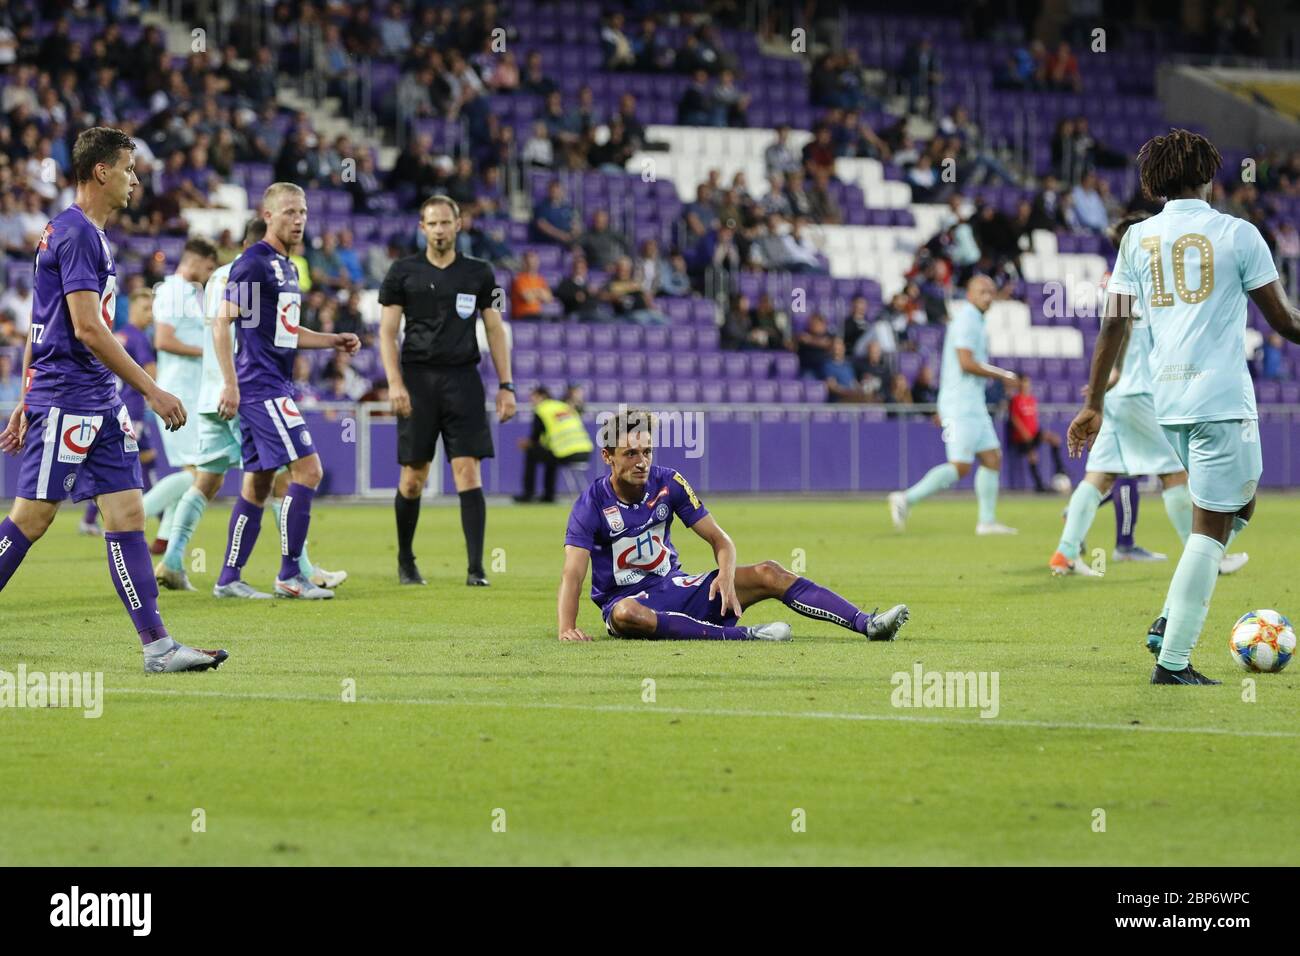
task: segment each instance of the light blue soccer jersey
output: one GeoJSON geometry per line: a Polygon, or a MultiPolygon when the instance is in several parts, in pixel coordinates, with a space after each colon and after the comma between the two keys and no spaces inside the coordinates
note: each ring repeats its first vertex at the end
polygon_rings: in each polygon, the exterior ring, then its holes
{"type": "Polygon", "coordinates": [[[1202,200],[1180,199],[1167,202],[1162,212],[1127,229],[1107,291],[1134,296],[1150,327],[1152,339],[1149,366],[1157,418],[1162,425],[1257,418],[1253,388],[1246,363],[1245,340],[1248,293],[1278,278],[1269,249],[1254,224],[1217,212],[1202,200]]]}
{"type": "Polygon", "coordinates": [[[1115,386],[1107,392],[1107,396],[1149,395],[1152,390],[1151,378],[1149,365],[1152,340],[1149,326],[1141,314],[1140,308],[1135,303],[1129,342],[1125,353],[1120,376],[1115,386]]]}
{"type": "MultiPolygon", "coordinates": [[[[204,335],[202,344],[201,375],[196,407],[198,413],[217,414],[220,393],[224,383],[213,342],[216,325],[215,320],[224,297],[225,288],[234,261],[214,270],[207,284],[204,294],[204,335]]],[[[231,351],[232,357],[237,347],[236,322],[232,322],[229,327],[229,334],[232,344],[231,351]]]]}
{"type": "MultiPolygon", "coordinates": [[[[202,295],[200,288],[174,273],[161,282],[155,292],[153,307],[155,330],[163,325],[171,325],[180,343],[199,348],[203,347],[204,327],[202,295]]],[[[183,356],[157,349],[157,382],[163,388],[180,398],[187,407],[193,407],[197,398],[202,359],[197,356],[183,356]]]]}
{"type": "Polygon", "coordinates": [[[989,359],[984,316],[970,301],[963,301],[954,308],[943,343],[939,389],[937,404],[940,417],[944,421],[957,417],[986,415],[985,378],[964,372],[961,368],[957,353],[960,348],[969,349],[977,362],[984,363],[989,359]]]}

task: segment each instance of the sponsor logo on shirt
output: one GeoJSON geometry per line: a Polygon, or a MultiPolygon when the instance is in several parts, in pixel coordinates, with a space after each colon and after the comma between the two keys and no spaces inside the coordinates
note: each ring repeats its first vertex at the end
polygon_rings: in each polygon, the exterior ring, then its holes
{"type": "Polygon", "coordinates": [[[613,566],[615,582],[621,586],[633,584],[649,574],[667,576],[672,569],[671,552],[664,544],[665,526],[660,523],[637,535],[619,539],[612,545],[613,566]]]}
{"type": "Polygon", "coordinates": [[[684,489],[693,508],[697,509],[701,508],[701,502],[688,481],[679,472],[674,472],[673,479],[684,489]]]}
{"type": "Polygon", "coordinates": [[[124,449],[128,452],[138,452],[138,436],[135,427],[125,406],[121,406],[118,410],[118,424],[124,436],[124,449]]]}
{"type": "Polygon", "coordinates": [[[77,464],[85,461],[102,425],[103,416],[83,416],[67,414],[62,417],[60,438],[57,459],[60,463],[77,464]]]}
{"type": "Polygon", "coordinates": [[[305,425],[305,421],[301,413],[298,409],[293,399],[289,397],[283,397],[276,400],[277,406],[282,415],[287,426],[291,429],[305,425]]]}
{"type": "Polygon", "coordinates": [[[274,344],[279,348],[298,349],[300,305],[301,295],[296,292],[278,292],[274,344]]]}
{"type": "Polygon", "coordinates": [[[616,534],[621,533],[625,527],[622,516],[617,506],[611,506],[603,509],[604,516],[612,534],[616,534]]]}
{"type": "Polygon", "coordinates": [[[671,579],[672,583],[679,587],[696,587],[707,577],[709,572],[690,575],[678,576],[671,579]]]}

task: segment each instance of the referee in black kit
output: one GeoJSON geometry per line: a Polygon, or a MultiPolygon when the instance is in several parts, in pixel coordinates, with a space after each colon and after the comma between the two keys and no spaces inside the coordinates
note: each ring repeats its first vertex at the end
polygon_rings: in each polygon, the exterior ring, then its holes
{"type": "Polygon", "coordinates": [[[494,272],[487,261],[456,254],[455,246],[461,218],[457,203],[447,196],[434,195],[420,207],[420,228],[426,240],[426,251],[393,262],[378,293],[381,310],[380,343],[393,411],[398,417],[398,459],[402,469],[395,501],[400,584],[426,584],[415,563],[412,545],[419,516],[421,496],[440,434],[459,495],[468,562],[467,586],[488,585],[482,562],[486,517],[479,461],[495,454],[485,406],[485,389],[477,370],[480,354],[476,336],[476,316],[481,314],[500,383],[494,407],[502,424],[515,415],[516,406],[506,334],[500,311],[493,306],[496,287],[494,272]],[[404,314],[407,321],[399,359],[398,328],[404,314]]]}

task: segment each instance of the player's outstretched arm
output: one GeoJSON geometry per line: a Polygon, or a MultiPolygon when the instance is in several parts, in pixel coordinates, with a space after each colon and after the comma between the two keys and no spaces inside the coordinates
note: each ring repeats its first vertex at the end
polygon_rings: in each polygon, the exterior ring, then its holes
{"type": "Polygon", "coordinates": [[[299,348],[316,349],[330,349],[354,355],[360,348],[360,339],[354,333],[324,333],[306,329],[299,330],[298,344],[299,348]]]}
{"type": "Polygon", "coordinates": [[[719,572],[710,589],[709,599],[721,594],[722,602],[722,613],[726,614],[730,608],[739,616],[743,610],[736,594],[734,582],[737,554],[734,542],[730,537],[717,523],[711,515],[706,515],[694,524],[690,529],[712,546],[719,572]]]}
{"type": "Polygon", "coordinates": [[[1008,382],[1015,382],[1019,380],[1015,373],[990,364],[980,362],[976,360],[971,349],[958,348],[956,352],[961,369],[966,373],[992,379],[1001,379],[1008,382]]]}
{"type": "Polygon", "coordinates": [[[1280,280],[1276,279],[1270,283],[1247,293],[1263,314],[1271,327],[1286,339],[1294,343],[1300,343],[1300,311],[1289,303],[1283,286],[1280,280]]]}
{"type": "MultiPolygon", "coordinates": [[[[500,382],[512,382],[509,348],[505,329],[499,309],[485,308],[482,313],[490,353],[500,382]]],[[[495,398],[495,404],[499,422],[503,423],[514,417],[516,410],[516,401],[514,393],[504,389],[499,389],[495,398]]]]}
{"type": "Polygon", "coordinates": [[[186,411],[178,398],[157,386],[156,382],[129,355],[108,326],[101,320],[99,295],[89,290],[80,290],[66,294],[66,299],[76,338],[84,345],[111,371],[141,394],[170,430],[180,429],[186,422],[186,411]]]}
{"type": "Polygon", "coordinates": [[[581,589],[586,577],[590,559],[590,552],[586,549],[571,545],[565,545],[565,557],[557,603],[558,613],[558,629],[560,641],[591,641],[590,637],[577,627],[577,615],[581,589]]]}
{"type": "Polygon", "coordinates": [[[401,368],[398,345],[398,332],[402,316],[402,306],[389,304],[381,307],[379,334],[380,353],[388,384],[388,391],[393,413],[401,417],[409,416],[411,412],[411,405],[409,393],[405,385],[401,368]]]}

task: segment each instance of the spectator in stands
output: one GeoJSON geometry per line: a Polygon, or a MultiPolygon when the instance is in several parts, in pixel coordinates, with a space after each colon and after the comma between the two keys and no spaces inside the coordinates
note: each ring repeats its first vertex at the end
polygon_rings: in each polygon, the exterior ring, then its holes
{"type": "Polygon", "coordinates": [[[1088,172],[1082,178],[1079,184],[1072,190],[1071,197],[1074,216],[1079,227],[1099,235],[1104,235],[1109,227],[1109,216],[1104,200],[1098,188],[1098,178],[1095,172],[1088,172]]]}
{"type": "Polygon", "coordinates": [[[1045,442],[1051,450],[1057,475],[1065,475],[1065,468],[1061,452],[1061,440],[1059,435],[1053,431],[1040,428],[1036,399],[1029,376],[1021,374],[1018,384],[1013,386],[1013,393],[1009,403],[1008,435],[1014,448],[1027,458],[1030,472],[1037,492],[1042,493],[1049,490],[1044,484],[1038,469],[1038,447],[1045,442]]]}
{"type": "Polygon", "coordinates": [[[726,350],[739,350],[745,348],[750,335],[752,316],[750,298],[742,293],[735,293],[730,298],[723,325],[720,334],[720,346],[726,350]]]}
{"type": "Polygon", "coordinates": [[[926,106],[925,116],[933,111],[935,103],[935,92],[942,79],[940,62],[928,36],[922,36],[919,41],[908,48],[901,66],[901,73],[906,86],[908,98],[908,112],[919,114],[918,101],[925,100],[926,106]]]}
{"type": "Polygon", "coordinates": [[[567,114],[569,128],[576,132],[580,139],[587,137],[596,126],[600,125],[601,119],[597,112],[592,89],[589,84],[584,84],[579,90],[577,103],[567,114]]]}
{"type": "Polygon", "coordinates": [[[607,16],[600,32],[604,68],[612,70],[631,69],[636,63],[636,55],[631,42],[624,32],[625,21],[622,12],[613,12],[607,16]]]}
{"type": "Polygon", "coordinates": [[[339,402],[360,401],[372,390],[373,386],[369,379],[357,372],[352,364],[353,356],[347,353],[335,352],[331,358],[324,372],[324,378],[327,388],[321,400],[339,402]]]}
{"type": "Polygon", "coordinates": [[[695,71],[691,82],[684,91],[677,107],[677,121],[678,125],[701,126],[726,125],[716,122],[715,103],[707,72],[702,68],[695,71]]]}
{"type": "Polygon", "coordinates": [[[12,355],[6,352],[0,352],[0,407],[6,407],[16,405],[22,396],[22,384],[20,375],[15,373],[15,364],[12,355]]]}
{"type": "Polygon", "coordinates": [[[334,318],[334,332],[339,333],[351,333],[357,335],[362,341],[363,347],[370,347],[373,343],[374,334],[367,327],[361,311],[361,294],[359,289],[353,288],[347,292],[346,298],[338,300],[336,312],[334,318]]]}
{"type": "Polygon", "coordinates": [[[779,172],[773,171],[768,175],[768,192],[759,203],[759,210],[764,216],[775,215],[785,218],[792,216],[794,212],[793,207],[785,190],[786,175],[779,172]]]}
{"type": "Polygon", "coordinates": [[[717,85],[713,88],[714,112],[714,126],[740,127],[748,127],[747,111],[752,98],[736,86],[734,72],[725,69],[720,72],[717,85]]]}
{"type": "Polygon", "coordinates": [[[561,302],[567,318],[575,318],[581,321],[599,321],[605,319],[609,313],[603,307],[596,292],[589,285],[588,267],[585,257],[576,254],[572,261],[569,275],[563,279],[555,291],[555,298],[561,302]]]}
{"type": "Polygon", "coordinates": [[[829,354],[822,366],[822,374],[828,390],[828,401],[834,403],[867,403],[874,399],[857,377],[853,367],[846,359],[843,341],[839,339],[832,339],[829,354]]]}
{"type": "Polygon", "coordinates": [[[906,178],[911,190],[911,201],[918,203],[928,203],[938,201],[941,185],[938,174],[933,167],[931,157],[927,154],[919,157],[918,161],[907,171],[906,178]]]}
{"type": "Polygon", "coordinates": [[[834,171],[835,150],[829,125],[825,123],[819,123],[814,130],[814,137],[803,147],[801,155],[803,171],[812,177],[819,170],[823,170],[832,175],[834,171]]]}
{"type": "Polygon", "coordinates": [[[833,137],[837,156],[874,158],[886,162],[890,160],[892,153],[888,144],[861,117],[861,113],[854,108],[845,112],[843,123],[833,128],[833,137]]]}
{"type": "Polygon", "coordinates": [[[623,123],[625,139],[628,144],[634,151],[642,149],[646,142],[646,132],[645,125],[636,115],[636,99],[631,93],[624,93],[619,99],[619,109],[615,116],[623,123]]]}
{"type": "Polygon", "coordinates": [[[394,1],[388,5],[385,15],[381,17],[377,25],[381,50],[386,58],[401,58],[412,45],[412,40],[409,23],[409,17],[403,7],[403,3],[394,1]]]}
{"type": "Polygon", "coordinates": [[[587,161],[589,166],[602,172],[619,175],[626,171],[626,164],[631,158],[636,148],[629,139],[621,117],[616,114],[607,125],[607,137],[603,143],[592,141],[587,154],[587,161]]]}
{"type": "Polygon", "coordinates": [[[549,184],[546,199],[535,207],[532,223],[532,238],[536,241],[550,241],[568,245],[579,241],[583,233],[576,213],[566,201],[562,184],[557,179],[549,184]]]}
{"type": "Polygon", "coordinates": [[[27,233],[23,215],[20,210],[14,191],[6,190],[0,193],[0,245],[5,253],[16,256],[25,256],[30,254],[36,243],[36,238],[27,233]]]}
{"type": "Polygon", "coordinates": [[[550,169],[555,165],[555,155],[553,143],[544,121],[538,120],[532,124],[532,130],[531,134],[524,144],[521,154],[521,159],[524,164],[535,168],[550,169]]]}
{"type": "Polygon", "coordinates": [[[350,229],[344,228],[337,233],[337,246],[336,255],[343,266],[349,284],[362,284],[365,280],[365,271],[357,251],[354,246],[353,234],[350,229]]]}
{"type": "Polygon", "coordinates": [[[541,118],[544,123],[556,157],[563,158],[570,168],[578,168],[585,157],[582,148],[583,133],[580,118],[576,114],[564,111],[562,95],[558,90],[546,97],[545,105],[541,118]],[[578,163],[573,163],[576,155],[578,163]]]}
{"type": "Polygon", "coordinates": [[[799,359],[800,375],[820,379],[825,379],[825,364],[831,352],[832,345],[834,340],[828,329],[826,321],[819,311],[810,315],[806,328],[796,336],[796,351],[799,359]]]}
{"type": "Polygon", "coordinates": [[[558,86],[543,72],[541,52],[534,50],[528,54],[526,60],[525,71],[521,86],[523,92],[545,98],[557,91],[558,86]]]}
{"type": "Polygon", "coordinates": [[[618,259],[614,265],[614,271],[601,294],[602,299],[611,309],[617,319],[632,321],[642,325],[662,325],[667,323],[667,317],[655,308],[654,296],[635,275],[631,259],[625,256],[618,259]]]}
{"type": "Polygon", "coordinates": [[[516,320],[535,319],[541,317],[545,306],[554,299],[549,287],[539,271],[540,259],[534,250],[525,251],[523,269],[514,275],[511,290],[511,302],[512,318],[516,320]]]}
{"type": "Polygon", "coordinates": [[[377,244],[370,247],[367,253],[366,262],[366,269],[370,286],[379,287],[394,261],[402,257],[405,253],[399,240],[394,236],[381,245],[377,244]]]}
{"type": "MultiPolygon", "coordinates": [[[[508,94],[513,93],[519,88],[521,81],[520,70],[513,51],[508,49],[498,55],[490,52],[490,69],[485,79],[490,92],[497,94],[508,94]]],[[[491,40],[486,41],[490,48],[491,40]]]]}
{"type": "Polygon", "coordinates": [[[853,296],[850,303],[850,309],[842,324],[840,336],[844,342],[847,354],[852,355],[859,340],[870,334],[872,324],[868,314],[868,302],[865,296],[859,293],[853,296]]]}
{"type": "Polygon", "coordinates": [[[1061,188],[1059,181],[1052,175],[1043,178],[1040,190],[1033,202],[1032,213],[1030,221],[1032,229],[1043,229],[1049,231],[1055,231],[1066,227],[1063,211],[1060,206],[1061,188]]]}
{"type": "Polygon", "coordinates": [[[785,313],[778,311],[770,293],[764,292],[760,296],[750,316],[750,327],[744,348],[760,350],[788,350],[790,346],[785,329],[788,327],[788,317],[785,313]]]}
{"type": "Polygon", "coordinates": [[[639,254],[634,265],[635,273],[652,293],[660,294],[665,271],[668,267],[667,260],[661,256],[657,240],[653,238],[647,238],[642,242],[639,254]]]}
{"type": "Polygon", "coordinates": [[[843,221],[841,208],[830,187],[831,179],[829,171],[819,168],[813,177],[813,187],[807,192],[810,209],[810,217],[813,221],[821,224],[838,225],[843,221]]]}
{"type": "Polygon", "coordinates": [[[719,227],[720,221],[714,200],[713,188],[707,183],[702,183],[697,186],[696,199],[692,202],[685,205],[682,210],[682,217],[693,232],[697,227],[700,233],[706,230],[712,230],[719,227]],[[690,222],[694,219],[695,223],[690,222]]]}
{"type": "MultiPolygon", "coordinates": [[[[900,372],[895,372],[892,377],[889,388],[884,397],[885,403],[894,406],[911,404],[911,389],[905,375],[900,372]]],[[[894,410],[889,413],[890,417],[903,417],[901,412],[894,410]]]]}
{"type": "Polygon", "coordinates": [[[1042,90],[1046,84],[1046,65],[1047,55],[1046,48],[1040,40],[1033,40],[1028,46],[1022,45],[1013,50],[994,77],[994,87],[1000,89],[1042,90]]]}
{"type": "Polygon", "coordinates": [[[656,294],[671,297],[684,297],[691,294],[691,286],[687,263],[682,253],[674,249],[669,257],[667,267],[664,272],[656,294]]]}
{"type": "Polygon", "coordinates": [[[868,339],[860,339],[857,346],[861,349],[864,342],[866,346],[859,355],[854,355],[851,364],[867,396],[874,401],[883,400],[894,372],[889,356],[885,353],[878,338],[873,337],[868,339]]]}
{"type": "Polygon", "coordinates": [[[375,211],[371,204],[371,199],[383,190],[374,166],[374,159],[368,149],[362,149],[357,159],[355,178],[345,181],[345,187],[352,197],[352,214],[370,213],[375,211]]]}
{"type": "Polygon", "coordinates": [[[933,372],[929,365],[922,365],[912,386],[912,401],[916,404],[933,404],[937,401],[938,390],[934,381],[933,372]]]}
{"type": "Polygon", "coordinates": [[[744,261],[733,229],[723,224],[714,231],[704,233],[696,243],[688,260],[694,287],[700,290],[718,287],[739,271],[744,261]]]}
{"type": "Polygon", "coordinates": [[[787,174],[798,172],[802,167],[802,158],[789,144],[790,127],[786,124],[780,124],[776,130],[776,141],[772,143],[765,149],[764,156],[765,167],[769,176],[773,173],[787,174]]]}
{"type": "Polygon", "coordinates": [[[486,260],[496,265],[512,268],[517,264],[512,251],[500,227],[487,227],[481,224],[475,210],[463,208],[461,228],[457,236],[457,251],[462,254],[486,260]]]}
{"type": "Polygon", "coordinates": [[[1054,52],[1047,57],[1044,70],[1048,88],[1059,91],[1078,93],[1082,92],[1082,84],[1077,60],[1068,42],[1062,39],[1054,52]]]}
{"type": "Polygon", "coordinates": [[[1284,380],[1287,376],[1287,365],[1285,355],[1285,342],[1277,332],[1271,332],[1261,348],[1260,377],[1265,380],[1274,381],[1284,380]]]}
{"type": "Polygon", "coordinates": [[[602,271],[607,270],[620,259],[631,254],[631,246],[627,238],[621,233],[611,228],[608,209],[600,208],[594,213],[590,228],[583,234],[579,244],[590,264],[602,271]]]}
{"type": "Polygon", "coordinates": [[[308,258],[313,286],[319,286],[332,290],[346,288],[351,281],[348,270],[338,251],[337,234],[327,231],[320,240],[319,246],[314,246],[308,254],[308,258]]]}
{"type": "Polygon", "coordinates": [[[640,35],[632,42],[636,70],[644,72],[664,72],[673,70],[674,49],[659,36],[657,20],[652,15],[643,18],[640,35]]]}

